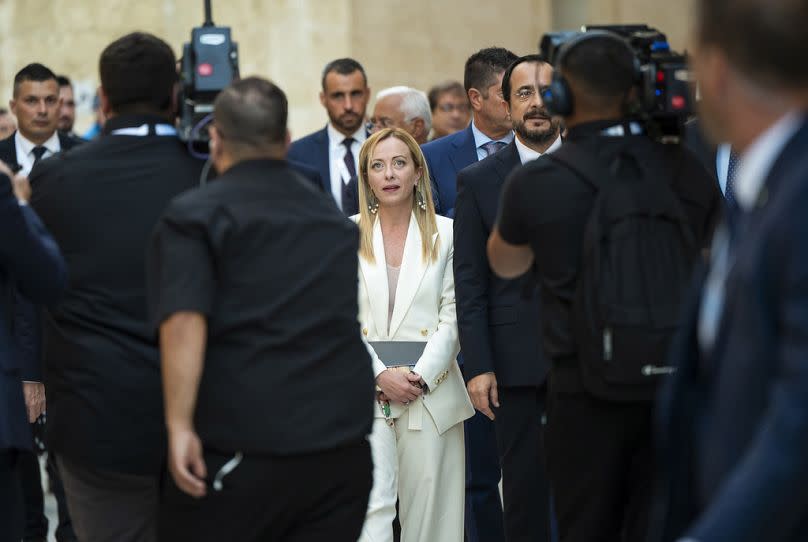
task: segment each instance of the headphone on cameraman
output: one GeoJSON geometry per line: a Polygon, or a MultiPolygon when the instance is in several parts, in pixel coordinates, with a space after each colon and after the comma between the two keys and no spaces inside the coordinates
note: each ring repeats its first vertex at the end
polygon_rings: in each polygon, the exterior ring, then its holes
{"type": "Polygon", "coordinates": [[[570,116],[574,110],[574,104],[573,95],[566,79],[561,75],[560,70],[566,56],[573,49],[581,43],[592,39],[605,38],[618,42],[623,45],[632,58],[633,62],[633,80],[635,84],[642,80],[642,72],[640,63],[634,51],[626,40],[615,33],[603,30],[592,30],[583,33],[566,42],[560,49],[550,85],[542,94],[542,101],[551,114],[563,116],[570,116]]]}

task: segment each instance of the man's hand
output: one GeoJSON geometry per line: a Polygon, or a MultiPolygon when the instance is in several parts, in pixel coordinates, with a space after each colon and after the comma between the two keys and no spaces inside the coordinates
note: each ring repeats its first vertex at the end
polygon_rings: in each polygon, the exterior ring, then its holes
{"type": "Polygon", "coordinates": [[[488,372],[479,375],[471,379],[467,384],[467,388],[472,402],[475,408],[493,421],[495,416],[490,406],[499,408],[497,381],[494,372],[488,372]]]}
{"type": "MultiPolygon", "coordinates": [[[[387,369],[380,373],[376,379],[377,384],[388,400],[394,401],[406,404],[414,400],[423,393],[422,389],[414,385],[411,381],[408,374],[398,371],[387,369]]],[[[419,375],[416,380],[421,380],[419,375]]]]}
{"type": "Polygon", "coordinates": [[[38,382],[23,382],[23,391],[29,422],[34,423],[40,415],[44,413],[46,409],[45,389],[43,384],[38,382]]]}
{"type": "Polygon", "coordinates": [[[12,178],[12,184],[14,193],[18,200],[26,202],[30,200],[31,194],[31,189],[29,181],[26,176],[18,174],[12,178]]]}
{"type": "Polygon", "coordinates": [[[180,489],[193,497],[200,498],[206,495],[206,485],[204,480],[207,475],[206,465],[203,458],[201,441],[196,433],[191,428],[187,429],[169,431],[169,452],[168,456],[169,470],[175,482],[180,489]]]}

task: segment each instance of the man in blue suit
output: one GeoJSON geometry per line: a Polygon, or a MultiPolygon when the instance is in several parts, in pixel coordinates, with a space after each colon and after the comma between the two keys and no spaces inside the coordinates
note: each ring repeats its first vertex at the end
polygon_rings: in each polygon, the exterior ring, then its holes
{"type": "Polygon", "coordinates": [[[808,540],[808,290],[808,213],[808,73],[803,66],[808,50],[803,24],[808,18],[808,4],[803,0],[699,0],[696,7],[697,20],[694,64],[701,89],[701,122],[712,141],[725,141],[742,154],[735,186],[735,205],[728,205],[725,223],[715,234],[708,267],[700,271],[686,314],[685,326],[672,351],[677,370],[662,396],[659,419],[663,474],[654,541],[798,542],[808,540]]]}
{"type": "Polygon", "coordinates": [[[337,205],[348,217],[357,213],[356,203],[349,193],[350,180],[356,176],[359,151],[367,136],[365,125],[366,108],[370,94],[364,69],[355,59],[341,58],[328,63],[323,71],[320,98],[321,103],[328,113],[329,121],[326,127],[293,142],[290,147],[287,156],[288,161],[305,164],[319,172],[325,192],[332,194],[337,205]]]}
{"type": "Polygon", "coordinates": [[[23,509],[19,470],[20,452],[30,450],[32,443],[28,414],[24,403],[18,350],[10,331],[11,294],[12,286],[22,291],[27,298],[40,304],[55,301],[66,282],[66,269],[58,249],[32,210],[24,203],[19,203],[12,189],[10,169],[0,161],[0,230],[4,233],[0,238],[0,542],[17,542],[22,538],[23,524],[23,509]]]}
{"type": "MultiPolygon", "coordinates": [[[[504,48],[492,47],[478,51],[466,61],[464,75],[464,84],[473,112],[472,121],[468,128],[428,143],[422,147],[432,181],[436,212],[445,216],[454,217],[457,175],[460,171],[505,147],[513,141],[512,125],[502,94],[502,81],[504,73],[517,56],[504,48]]],[[[496,542],[505,540],[502,506],[498,486],[501,476],[493,422],[479,411],[465,423],[466,453],[466,534],[469,542],[496,542]]]]}
{"type": "Polygon", "coordinates": [[[472,121],[466,129],[425,144],[423,148],[435,194],[436,211],[441,215],[453,217],[456,194],[456,177],[461,170],[507,146],[513,139],[512,127],[501,90],[503,74],[510,64],[518,58],[515,54],[503,48],[493,47],[479,50],[465,62],[464,84],[472,110],[472,121]]]}

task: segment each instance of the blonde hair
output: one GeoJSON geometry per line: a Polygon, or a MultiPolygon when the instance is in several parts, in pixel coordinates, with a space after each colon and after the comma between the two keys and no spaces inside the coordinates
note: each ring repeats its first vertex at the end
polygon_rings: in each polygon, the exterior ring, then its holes
{"type": "Polygon", "coordinates": [[[375,262],[373,247],[373,229],[378,216],[369,210],[379,204],[370,187],[368,175],[369,163],[375,149],[380,142],[393,137],[399,139],[408,147],[416,169],[421,169],[421,175],[413,191],[412,208],[422,239],[422,257],[424,261],[436,261],[438,256],[439,238],[432,247],[432,238],[438,230],[429,174],[425,159],[420,147],[410,134],[398,128],[385,128],[369,137],[363,145],[359,153],[358,198],[359,204],[360,256],[371,262],[375,262]],[[419,200],[425,204],[426,210],[420,207],[419,200]]]}

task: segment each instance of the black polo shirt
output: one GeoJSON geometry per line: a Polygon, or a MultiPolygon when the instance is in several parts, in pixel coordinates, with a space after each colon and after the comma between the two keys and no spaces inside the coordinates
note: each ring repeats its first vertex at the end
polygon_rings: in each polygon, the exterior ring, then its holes
{"type": "Polygon", "coordinates": [[[38,163],[31,173],[32,205],[59,246],[68,266],[69,284],[58,304],[49,307],[45,316],[43,353],[48,413],[48,444],[51,451],[94,468],[141,474],[158,474],[163,466],[166,447],[157,337],[147,319],[145,253],[151,231],[171,198],[197,185],[203,162],[192,158],[176,135],[157,135],[157,125],[170,134],[171,128],[165,119],[146,115],[122,115],[109,119],[100,138],[38,163]]]}
{"type": "MultiPolygon", "coordinates": [[[[504,240],[513,245],[530,245],[534,253],[538,280],[541,288],[543,345],[554,366],[574,363],[577,350],[573,333],[571,310],[582,259],[584,232],[596,195],[595,191],[566,167],[548,159],[539,159],[515,170],[506,182],[498,216],[499,232],[504,240]]],[[[613,120],[582,124],[570,129],[565,145],[577,145],[606,165],[625,146],[630,146],[634,152],[654,159],[662,176],[671,170],[680,172],[672,186],[682,203],[697,240],[706,245],[721,209],[721,195],[709,173],[691,152],[684,150],[676,163],[666,158],[677,155],[667,152],[663,145],[643,136],[612,137],[604,135],[604,131],[614,125],[613,120]]]]}
{"type": "Polygon", "coordinates": [[[240,162],[207,186],[180,196],[171,203],[154,232],[149,255],[150,312],[156,326],[178,310],[204,313],[208,323],[207,347],[194,421],[204,445],[217,450],[287,455],[322,450],[358,441],[370,432],[374,389],[370,358],[361,340],[358,319],[357,275],[359,234],[356,226],[333,205],[333,201],[292,170],[285,161],[259,160],[240,162]]]}

